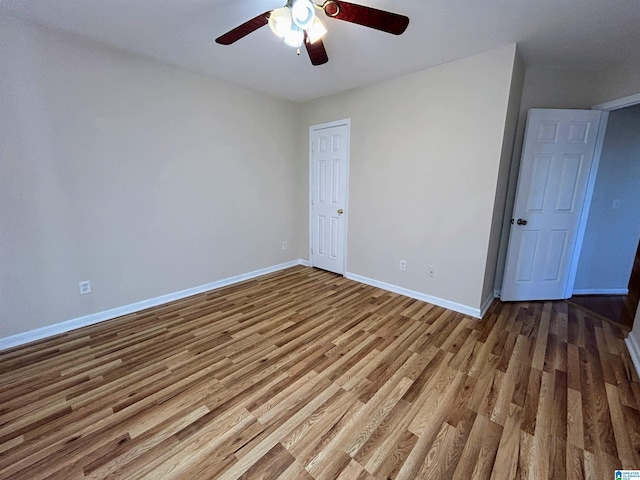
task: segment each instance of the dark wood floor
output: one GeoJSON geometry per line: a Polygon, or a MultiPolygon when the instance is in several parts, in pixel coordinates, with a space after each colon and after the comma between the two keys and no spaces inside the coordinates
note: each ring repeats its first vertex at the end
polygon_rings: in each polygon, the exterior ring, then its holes
{"type": "Polygon", "coordinates": [[[613,478],[614,468],[640,468],[640,387],[619,328],[591,317],[563,302],[494,304],[482,321],[314,269],[298,267],[86,328],[20,348],[0,352],[0,479],[78,478],[164,479],[249,478],[311,479],[434,478],[556,479],[613,478]]]}
{"type": "Polygon", "coordinates": [[[635,316],[640,300],[640,245],[639,245],[634,262],[628,286],[629,291],[628,295],[586,295],[574,296],[568,300],[572,305],[581,309],[590,314],[595,315],[606,321],[611,321],[622,326],[625,330],[630,331],[633,326],[635,316]]]}

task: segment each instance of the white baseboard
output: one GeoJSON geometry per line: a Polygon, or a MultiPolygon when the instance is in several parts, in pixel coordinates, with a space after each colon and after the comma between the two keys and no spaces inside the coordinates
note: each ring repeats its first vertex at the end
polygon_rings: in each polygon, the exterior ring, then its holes
{"type": "Polygon", "coordinates": [[[629,292],[628,288],[621,288],[619,289],[574,289],[572,293],[574,295],[627,295],[629,292]]]}
{"type": "MultiPolygon", "coordinates": [[[[349,279],[385,290],[429,303],[477,318],[482,318],[483,313],[481,309],[473,308],[468,306],[415,291],[391,284],[376,280],[353,273],[347,272],[344,276],[349,279]]],[[[494,299],[491,296],[491,301],[494,299]]],[[[486,308],[491,304],[489,303],[486,308]]]]}
{"type": "Polygon", "coordinates": [[[482,303],[480,311],[480,316],[477,318],[483,318],[486,313],[496,298],[494,292],[490,292],[492,293],[485,299],[486,300],[482,303]]]}
{"type": "Polygon", "coordinates": [[[0,339],[0,351],[59,334],[129,314],[205,292],[251,279],[298,265],[308,266],[308,260],[296,260],[223,279],[199,286],[168,294],[84,316],[73,319],[0,339]]]}
{"type": "Polygon", "coordinates": [[[629,352],[637,373],[640,377],[640,338],[639,340],[632,330],[626,338],[625,342],[628,348],[629,352]]]}

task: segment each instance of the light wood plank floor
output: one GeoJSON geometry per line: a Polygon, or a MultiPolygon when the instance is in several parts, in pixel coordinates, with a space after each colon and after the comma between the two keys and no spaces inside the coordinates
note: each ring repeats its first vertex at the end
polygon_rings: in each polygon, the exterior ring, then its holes
{"type": "Polygon", "coordinates": [[[628,295],[580,295],[572,297],[566,301],[592,315],[598,316],[606,321],[612,321],[622,327],[623,331],[629,331],[632,329],[636,311],[640,302],[640,244],[637,250],[628,285],[628,295]]]}
{"type": "Polygon", "coordinates": [[[79,478],[165,479],[246,478],[292,479],[451,478],[612,479],[614,468],[640,469],[640,385],[619,330],[561,302],[503,304],[496,301],[482,321],[314,269],[298,267],[0,353],[0,479],[79,478]]]}

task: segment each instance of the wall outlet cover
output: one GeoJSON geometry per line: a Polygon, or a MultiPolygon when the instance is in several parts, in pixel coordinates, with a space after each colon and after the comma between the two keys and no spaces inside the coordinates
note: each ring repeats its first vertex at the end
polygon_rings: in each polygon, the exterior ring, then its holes
{"type": "Polygon", "coordinates": [[[92,293],[91,283],[88,279],[87,281],[80,281],[79,284],[80,295],[88,294],[92,293]]]}

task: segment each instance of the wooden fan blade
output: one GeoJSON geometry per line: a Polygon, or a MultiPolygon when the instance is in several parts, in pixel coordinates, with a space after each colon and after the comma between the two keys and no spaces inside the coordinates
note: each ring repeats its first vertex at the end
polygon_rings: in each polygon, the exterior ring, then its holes
{"type": "Polygon", "coordinates": [[[215,41],[220,44],[225,45],[229,45],[267,24],[271,11],[267,11],[244,23],[217,38],[215,41]]]}
{"type": "Polygon", "coordinates": [[[304,43],[312,64],[316,66],[324,64],[328,62],[328,56],[325,48],[321,38],[317,40],[313,43],[308,42],[306,32],[305,33],[304,43]]]}
{"type": "Polygon", "coordinates": [[[406,29],[409,23],[409,18],[403,15],[376,9],[374,8],[336,0],[327,0],[323,5],[323,9],[326,15],[330,17],[376,29],[382,31],[396,35],[402,34],[406,29]]]}

